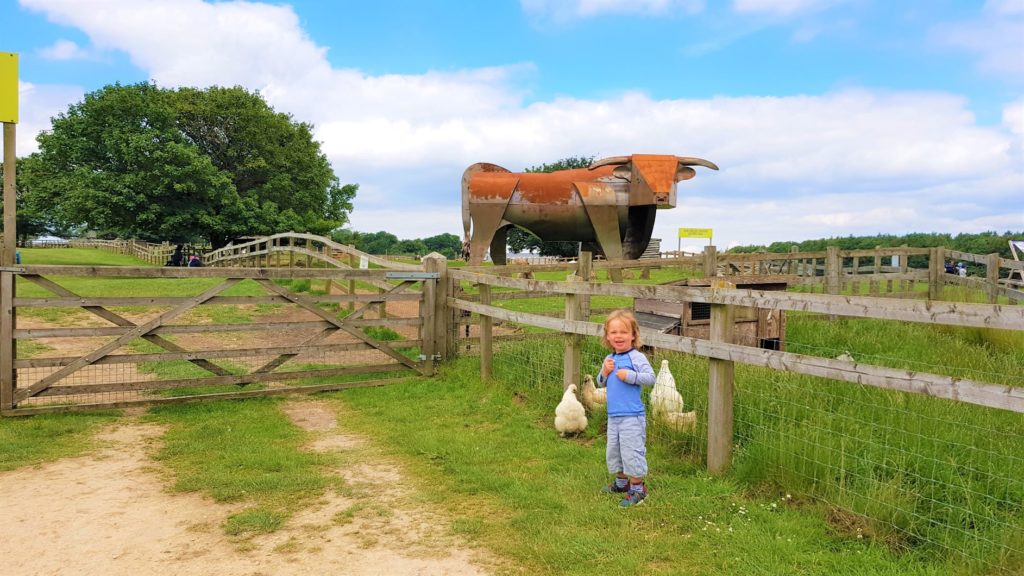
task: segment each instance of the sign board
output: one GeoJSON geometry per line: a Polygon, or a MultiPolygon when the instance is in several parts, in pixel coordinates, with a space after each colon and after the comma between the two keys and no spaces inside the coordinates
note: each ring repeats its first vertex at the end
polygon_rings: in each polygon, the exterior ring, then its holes
{"type": "Polygon", "coordinates": [[[712,239],[712,228],[679,228],[679,238],[703,238],[712,239]]]}
{"type": "Polygon", "coordinates": [[[368,269],[368,260],[366,256],[364,255],[365,256],[360,256],[359,267],[361,269],[368,269]]]}
{"type": "Polygon", "coordinates": [[[709,240],[708,244],[711,245],[712,235],[712,228],[679,228],[678,231],[677,254],[682,254],[681,245],[681,238],[706,238],[709,240]]]}
{"type": "Polygon", "coordinates": [[[18,53],[0,52],[0,122],[7,123],[18,123],[18,53]]]}

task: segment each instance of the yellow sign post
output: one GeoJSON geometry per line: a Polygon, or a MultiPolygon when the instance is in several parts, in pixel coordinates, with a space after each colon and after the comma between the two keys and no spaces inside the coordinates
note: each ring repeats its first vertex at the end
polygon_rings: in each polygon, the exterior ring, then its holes
{"type": "Polygon", "coordinates": [[[678,228],[678,237],[679,239],[677,247],[677,253],[681,253],[681,238],[706,238],[709,240],[708,245],[712,243],[713,228],[678,228]]]}
{"type": "Polygon", "coordinates": [[[14,124],[18,123],[18,57],[17,53],[0,52],[0,122],[14,124]]]}

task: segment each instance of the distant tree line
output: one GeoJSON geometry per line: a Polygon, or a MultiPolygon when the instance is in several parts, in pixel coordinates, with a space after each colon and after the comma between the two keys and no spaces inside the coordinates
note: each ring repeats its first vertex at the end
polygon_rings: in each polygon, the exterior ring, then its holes
{"type": "Polygon", "coordinates": [[[331,237],[334,241],[346,245],[350,245],[363,252],[378,255],[403,255],[421,257],[432,252],[437,252],[449,259],[455,259],[461,256],[462,241],[455,234],[445,233],[422,239],[400,240],[396,235],[384,231],[365,233],[344,229],[334,230],[331,237]]]}
{"type": "Polygon", "coordinates": [[[867,250],[879,247],[897,247],[905,245],[914,248],[944,247],[953,250],[981,255],[998,253],[1005,258],[1011,257],[1008,241],[1013,239],[1024,240],[1024,231],[1018,232],[1007,231],[1002,234],[991,231],[975,234],[963,233],[955,235],[938,233],[913,233],[902,235],[851,236],[801,241],[779,241],[766,245],[752,245],[733,247],[727,251],[731,253],[747,253],[760,252],[781,253],[790,252],[794,246],[801,252],[823,251],[829,246],[836,246],[842,250],[867,250]]]}

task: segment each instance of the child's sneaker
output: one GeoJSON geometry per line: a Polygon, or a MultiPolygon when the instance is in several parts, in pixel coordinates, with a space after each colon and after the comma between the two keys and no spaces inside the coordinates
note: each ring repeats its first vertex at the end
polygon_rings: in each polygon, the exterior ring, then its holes
{"type": "Polygon", "coordinates": [[[641,504],[646,497],[647,494],[646,487],[639,490],[629,490],[626,497],[620,501],[620,506],[627,507],[641,504]]]}
{"type": "Polygon", "coordinates": [[[626,493],[628,490],[628,483],[626,486],[620,487],[613,481],[612,483],[603,487],[602,490],[603,493],[626,493]]]}

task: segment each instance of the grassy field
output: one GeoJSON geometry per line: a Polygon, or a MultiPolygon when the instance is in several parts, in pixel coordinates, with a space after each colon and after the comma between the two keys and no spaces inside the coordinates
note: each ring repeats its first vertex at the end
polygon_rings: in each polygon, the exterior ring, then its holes
{"type": "MultiPolygon", "coordinates": [[[[651,498],[637,509],[620,509],[615,498],[598,491],[609,480],[604,463],[604,415],[592,414],[588,428],[579,438],[560,438],[552,427],[553,410],[561,394],[562,339],[539,338],[497,346],[493,382],[480,382],[478,360],[468,356],[446,365],[435,379],[412,378],[400,384],[320,395],[350,426],[404,464],[421,499],[449,513],[457,535],[500,556],[509,573],[556,574],[972,575],[1024,573],[1024,415],[737,365],[735,465],[726,477],[711,477],[704,471],[707,362],[697,357],[653,354],[653,364],[667,359],[689,409],[697,410],[700,421],[696,433],[670,431],[652,419],[648,433],[651,498]]],[[[277,399],[181,405],[152,409],[147,417],[169,427],[157,459],[171,474],[175,490],[203,492],[218,500],[250,503],[245,512],[225,520],[224,531],[237,536],[274,531],[320,494],[350,489],[325,472],[332,460],[299,450],[307,436],[284,417],[277,399]]],[[[828,357],[847,351],[858,361],[1024,387],[1024,334],[993,330],[944,328],[875,320],[824,322],[810,315],[790,314],[787,337],[788,351],[828,357]]],[[[106,413],[55,415],[0,420],[0,469],[12,469],[89,450],[93,432],[116,416],[106,413]]],[[[506,304],[534,311],[562,310],[559,302],[520,299],[506,304]]],[[[584,366],[597,366],[604,352],[595,339],[587,339],[584,366]]]]}

